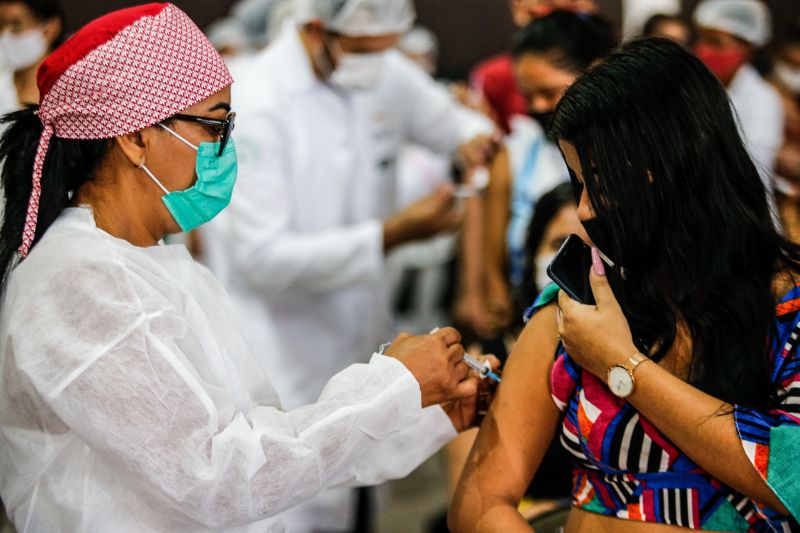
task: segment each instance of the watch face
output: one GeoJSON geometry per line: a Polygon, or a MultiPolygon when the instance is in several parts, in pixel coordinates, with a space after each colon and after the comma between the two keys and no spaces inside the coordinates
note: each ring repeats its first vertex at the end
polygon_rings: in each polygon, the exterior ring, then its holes
{"type": "Polygon", "coordinates": [[[616,366],[611,368],[608,374],[608,386],[615,395],[623,398],[629,395],[633,389],[633,379],[625,368],[620,366],[616,366]]]}

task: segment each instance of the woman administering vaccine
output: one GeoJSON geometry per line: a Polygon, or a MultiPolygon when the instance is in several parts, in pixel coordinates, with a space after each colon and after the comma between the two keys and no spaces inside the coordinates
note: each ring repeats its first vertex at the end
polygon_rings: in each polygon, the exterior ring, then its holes
{"type": "Polygon", "coordinates": [[[350,367],[333,378],[316,403],[284,413],[267,377],[281,368],[262,369],[241,337],[226,293],[181,247],[157,245],[166,234],[192,229],[216,216],[228,203],[236,177],[237,157],[231,134],[235,119],[230,100],[231,77],[219,55],[189,18],[172,4],[150,4],[108,14],[84,27],[44,62],[37,77],[41,103],[5,117],[8,128],[0,143],[7,214],[0,232],[0,269],[4,287],[0,328],[0,495],[19,531],[133,531],[266,530],[275,525],[264,519],[334,485],[368,484],[405,475],[474,418],[476,383],[468,377],[458,333],[447,328],[425,337],[401,337],[368,364],[350,367]],[[450,401],[446,412],[435,403],[450,401]]]}

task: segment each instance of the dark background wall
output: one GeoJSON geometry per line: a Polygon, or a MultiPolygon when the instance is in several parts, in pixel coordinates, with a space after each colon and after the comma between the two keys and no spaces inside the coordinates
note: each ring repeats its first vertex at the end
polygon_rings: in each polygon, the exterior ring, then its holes
{"type": "MultiPolygon", "coordinates": [[[[450,78],[460,78],[465,76],[471,66],[481,59],[507,49],[514,31],[505,0],[416,0],[420,23],[429,27],[441,38],[441,75],[450,78]]],[[[135,0],[105,0],[101,2],[90,2],[83,0],[63,0],[67,13],[67,26],[73,31],[96,16],[109,11],[141,3],[135,0]]],[[[188,12],[201,27],[226,14],[233,0],[172,0],[175,4],[188,12]]],[[[767,0],[767,4],[771,7],[777,36],[783,34],[790,25],[800,17],[800,0],[767,0]]],[[[618,25],[621,19],[621,0],[598,0],[603,14],[618,25]]],[[[682,0],[685,13],[689,15],[699,0],[682,0]]]]}

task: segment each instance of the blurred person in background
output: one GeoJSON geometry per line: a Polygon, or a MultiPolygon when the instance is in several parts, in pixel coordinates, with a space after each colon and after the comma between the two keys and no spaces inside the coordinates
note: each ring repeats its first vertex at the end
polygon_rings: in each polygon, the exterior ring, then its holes
{"type": "Polygon", "coordinates": [[[628,40],[642,35],[645,26],[648,20],[655,15],[659,14],[672,15],[678,15],[681,11],[681,0],[621,0],[621,30],[622,40],[628,40]]]}
{"type": "MultiPolygon", "coordinates": [[[[283,24],[289,17],[292,6],[292,0],[238,0],[231,8],[229,16],[214,22],[206,28],[206,35],[224,59],[233,77],[237,79],[246,74],[257,52],[263,49],[279,32],[283,24]]],[[[225,237],[214,233],[218,228],[218,224],[210,224],[184,235],[170,236],[169,241],[173,243],[184,242],[194,257],[216,271],[223,268],[219,258],[227,252],[220,245],[225,237]]]]}
{"type": "Polygon", "coordinates": [[[230,18],[235,20],[244,31],[244,35],[251,50],[256,51],[263,49],[274,39],[285,17],[284,5],[288,4],[292,0],[239,0],[231,7],[230,18]]]}
{"type": "Polygon", "coordinates": [[[291,6],[291,0],[238,0],[231,8],[229,16],[218,20],[210,24],[206,29],[205,33],[217,50],[224,58],[234,77],[238,78],[239,72],[246,72],[247,67],[254,54],[268,45],[271,40],[277,35],[283,23],[287,18],[287,6],[291,6]]]}
{"type": "Polygon", "coordinates": [[[404,35],[397,43],[397,48],[409,59],[415,63],[432,77],[436,76],[439,54],[439,44],[437,36],[430,30],[422,26],[417,25],[404,35]]]}
{"type": "Polygon", "coordinates": [[[230,68],[229,61],[234,58],[241,55],[250,53],[249,43],[246,38],[243,26],[236,20],[230,17],[226,17],[215,21],[206,28],[205,33],[209,40],[215,48],[226,61],[226,65],[230,68]]]}
{"type": "MultiPolygon", "coordinates": [[[[36,73],[44,58],[63,41],[64,18],[60,0],[0,0],[0,115],[18,110],[24,105],[39,102],[39,92],[36,80],[36,73]]],[[[4,206],[0,205],[0,219],[4,213],[4,206]]],[[[4,126],[0,124],[0,134],[4,130],[4,126]]]]}
{"type": "Polygon", "coordinates": [[[776,186],[778,207],[786,234],[795,242],[800,242],[800,24],[795,24],[792,29],[781,42],[776,44],[772,60],[772,68],[769,79],[781,96],[785,118],[784,141],[777,155],[776,170],[776,186]]]}
{"type": "MultiPolygon", "coordinates": [[[[501,54],[479,63],[470,73],[470,84],[474,92],[486,103],[498,125],[508,134],[511,130],[510,118],[516,115],[527,115],[528,104],[517,87],[510,54],[501,54]]],[[[579,13],[591,14],[598,10],[595,0],[509,0],[509,6],[515,26],[521,29],[537,18],[544,16],[555,10],[570,10],[579,13]]]]}
{"type": "Polygon", "coordinates": [[[679,15],[655,14],[646,21],[643,28],[642,37],[658,37],[667,38],[686,46],[690,46],[692,42],[692,34],[690,25],[685,22],[679,15]]]}
{"type": "Polygon", "coordinates": [[[500,153],[494,163],[491,181],[485,195],[485,230],[483,244],[486,260],[485,279],[487,311],[499,314],[496,321],[507,327],[518,318],[533,296],[522,292],[525,269],[526,235],[539,198],[560,183],[569,182],[569,173],[559,149],[546,134],[556,107],[565,90],[582,72],[611,52],[617,43],[611,26],[597,15],[585,16],[566,11],[558,11],[537,19],[516,35],[512,53],[515,77],[527,103],[528,116],[513,117],[513,131],[506,143],[508,150],[500,153]]]}
{"type": "Polygon", "coordinates": [[[6,113],[21,108],[23,104],[39,102],[39,94],[36,82],[36,73],[41,62],[62,41],[64,20],[61,4],[58,0],[0,0],[0,84],[0,113],[6,113]]]}
{"type": "Polygon", "coordinates": [[[778,219],[774,190],[774,176],[777,153],[783,143],[784,113],[779,94],[758,72],[751,63],[756,51],[770,43],[772,31],[769,7],[757,0],[702,0],[694,11],[694,22],[697,27],[697,40],[694,47],[695,54],[717,77],[727,89],[744,140],[766,187],[769,202],[777,224],[778,219]]]}
{"type": "MultiPolygon", "coordinates": [[[[404,209],[397,211],[397,160],[401,147],[411,141],[453,158],[458,155],[466,167],[488,164],[497,149],[490,120],[458,104],[431,77],[393,48],[403,34],[412,28],[416,13],[410,0],[296,0],[293,20],[266,49],[259,53],[233,89],[241,117],[237,125],[237,141],[241,156],[239,180],[229,209],[213,223],[221,237],[219,261],[210,263],[229,287],[249,340],[264,353],[267,366],[283,370],[273,381],[286,409],[306,404],[316,399],[329,377],[363,357],[351,350],[373,350],[391,327],[386,290],[385,256],[400,245],[453,229],[461,218],[449,183],[404,209]]],[[[282,514],[291,531],[332,530],[347,531],[355,526],[356,492],[337,489],[282,514]]]]}
{"type": "MultiPolygon", "coordinates": [[[[441,324],[449,322],[449,308],[448,295],[451,283],[451,265],[456,253],[457,237],[451,233],[445,233],[426,240],[401,246],[387,257],[386,276],[395,325],[398,330],[424,333],[441,324]]],[[[452,158],[435,152],[417,143],[406,143],[401,147],[397,160],[397,207],[403,208],[427,196],[444,184],[450,182],[453,171],[452,158]]],[[[430,75],[434,75],[437,69],[439,44],[436,35],[426,28],[417,25],[399,40],[396,48],[430,75]]]]}

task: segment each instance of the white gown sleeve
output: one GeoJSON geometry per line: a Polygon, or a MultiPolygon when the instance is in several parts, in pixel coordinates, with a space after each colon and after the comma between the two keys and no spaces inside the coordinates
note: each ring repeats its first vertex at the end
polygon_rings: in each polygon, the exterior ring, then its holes
{"type": "Polygon", "coordinates": [[[453,98],[444,85],[435,81],[430,76],[397,52],[390,52],[387,57],[386,70],[394,90],[392,98],[393,105],[401,109],[400,115],[404,122],[408,139],[441,154],[453,155],[462,143],[470,140],[479,134],[491,134],[495,129],[491,121],[481,114],[462,105],[453,98]]]}
{"type": "Polygon", "coordinates": [[[231,244],[234,264],[252,286],[266,292],[281,292],[289,289],[309,293],[324,293],[380,279],[383,268],[383,228],[381,220],[371,220],[350,225],[307,233],[292,232],[289,226],[292,214],[286,181],[291,178],[288,159],[291,151],[280,131],[279,119],[255,112],[239,125],[237,136],[239,155],[239,175],[231,204],[225,214],[229,222],[231,244]]]}
{"type": "Polygon", "coordinates": [[[211,529],[251,522],[275,514],[331,486],[376,483],[408,473],[454,435],[454,429],[439,407],[422,409],[418,383],[398,360],[376,355],[368,365],[353,365],[332,378],[316,403],[286,413],[271,405],[236,407],[220,376],[203,374],[189,362],[203,359],[203,353],[187,353],[178,346],[202,347],[193,332],[203,324],[190,324],[181,313],[164,305],[160,310],[140,302],[158,302],[157,295],[143,291],[140,279],[126,278],[125,271],[109,260],[79,271],[66,271],[63,278],[49,280],[28,296],[31,302],[43,301],[43,294],[51,294],[46,306],[23,304],[15,319],[12,351],[20,369],[50,408],[72,432],[115,471],[117,479],[129,484],[156,508],[169,507],[186,522],[211,529]]]}

